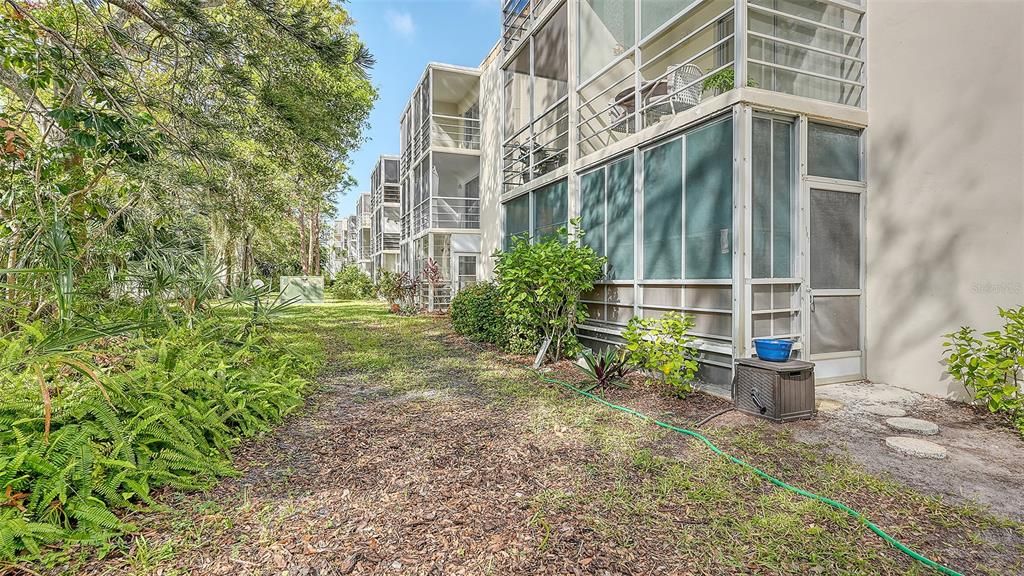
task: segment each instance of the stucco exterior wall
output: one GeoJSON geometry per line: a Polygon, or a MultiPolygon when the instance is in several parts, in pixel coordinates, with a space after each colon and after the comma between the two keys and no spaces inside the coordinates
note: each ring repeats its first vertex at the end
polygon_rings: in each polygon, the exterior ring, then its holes
{"type": "Polygon", "coordinates": [[[481,65],[480,95],[481,130],[480,183],[481,215],[481,237],[479,273],[482,280],[493,280],[494,261],[492,254],[501,247],[501,209],[500,200],[502,189],[501,151],[502,103],[502,88],[500,64],[500,47],[496,46],[481,65]]]}
{"type": "Polygon", "coordinates": [[[948,377],[941,362],[941,335],[967,324],[987,331],[998,326],[996,307],[1024,305],[1024,2],[1005,0],[870,0],[868,7],[868,91],[866,255],[867,261],[866,312],[867,374],[870,379],[933,394],[962,397],[963,388],[948,377]]]}

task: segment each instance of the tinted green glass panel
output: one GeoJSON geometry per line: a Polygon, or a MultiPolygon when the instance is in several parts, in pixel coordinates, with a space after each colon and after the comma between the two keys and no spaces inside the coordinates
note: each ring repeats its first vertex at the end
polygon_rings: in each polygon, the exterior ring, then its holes
{"type": "Polygon", "coordinates": [[[751,223],[752,228],[751,245],[751,260],[752,278],[771,278],[771,246],[772,158],[771,152],[772,136],[771,119],[753,118],[752,154],[752,200],[751,223]]]}
{"type": "Polygon", "coordinates": [[[712,124],[689,133],[686,138],[686,195],[685,249],[686,279],[724,279],[732,276],[732,120],[726,120],[712,124]]]}
{"type": "Polygon", "coordinates": [[[860,130],[810,123],[808,127],[808,173],[813,176],[825,177],[857,181],[861,180],[860,149],[860,130]]]}
{"type": "Polygon", "coordinates": [[[608,167],[607,206],[607,236],[608,278],[621,280],[634,278],[634,161],[632,155],[614,163],[608,167]]]}
{"type": "Polygon", "coordinates": [[[503,247],[507,250],[510,246],[512,237],[529,232],[529,195],[527,194],[509,201],[505,205],[505,235],[503,247]]]}
{"type": "Polygon", "coordinates": [[[644,188],[643,245],[644,279],[681,279],[682,237],[682,140],[677,139],[644,152],[643,182],[644,188]]]}
{"type": "Polygon", "coordinates": [[[601,169],[580,176],[581,196],[581,223],[584,233],[583,242],[594,249],[600,256],[605,254],[604,236],[605,214],[605,168],[601,169]]]}
{"type": "Polygon", "coordinates": [[[772,258],[772,276],[776,278],[787,278],[793,276],[792,263],[794,256],[794,233],[793,229],[794,193],[793,175],[794,171],[792,137],[793,125],[785,122],[772,121],[772,241],[773,245],[772,258]]]}
{"type": "Polygon", "coordinates": [[[567,180],[563,180],[551,184],[534,192],[534,238],[538,241],[557,233],[558,229],[567,225],[568,202],[567,195],[567,180]]]}

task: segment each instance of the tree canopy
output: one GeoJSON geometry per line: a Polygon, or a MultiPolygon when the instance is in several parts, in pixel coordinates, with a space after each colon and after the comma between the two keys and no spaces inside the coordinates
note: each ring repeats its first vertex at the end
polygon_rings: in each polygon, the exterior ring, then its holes
{"type": "Polygon", "coordinates": [[[367,76],[374,59],[360,41],[344,8],[326,0],[34,0],[3,0],[0,21],[0,266],[4,314],[38,317],[65,313],[68,299],[101,295],[138,279],[137,271],[200,261],[215,272],[227,288],[247,284],[251,273],[319,272],[320,219],[331,212],[335,193],[351,185],[349,151],[359,145],[376,93],[367,76]]]}

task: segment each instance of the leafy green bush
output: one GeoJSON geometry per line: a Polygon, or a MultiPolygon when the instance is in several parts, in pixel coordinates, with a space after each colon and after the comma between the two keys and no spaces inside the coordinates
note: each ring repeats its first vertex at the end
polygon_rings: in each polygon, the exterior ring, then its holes
{"type": "Polygon", "coordinates": [[[578,227],[578,221],[573,221],[577,233],[569,235],[564,228],[546,239],[532,243],[524,236],[514,238],[510,250],[498,253],[495,269],[502,308],[511,335],[509,348],[529,348],[521,351],[537,352],[535,367],[540,365],[546,358],[574,357],[581,349],[575,337],[575,327],[587,317],[586,309],[581,300],[582,295],[592,289],[594,282],[600,278],[605,259],[597,255],[593,249],[580,243],[583,233],[578,227]]]}
{"type": "Polygon", "coordinates": [[[212,317],[189,327],[186,323],[150,328],[150,334],[99,339],[84,352],[81,346],[54,348],[53,339],[39,324],[0,339],[0,507],[0,559],[9,559],[20,553],[39,554],[41,546],[66,539],[98,543],[130,527],[114,514],[117,509],[134,510],[152,502],[152,490],[162,486],[191,489],[208,487],[218,476],[233,474],[229,453],[241,437],[266,431],[300,404],[313,361],[288,352],[261,333],[212,317]],[[36,358],[53,355],[57,360],[26,363],[24,358],[36,358]]]}
{"type": "Polygon", "coordinates": [[[669,312],[658,318],[646,318],[634,317],[628,324],[623,334],[631,363],[643,369],[655,371],[680,397],[692,391],[692,384],[698,369],[698,351],[693,344],[695,339],[688,334],[694,324],[691,317],[675,312],[669,312]]]}
{"type": "Polygon", "coordinates": [[[369,275],[362,271],[357,265],[351,264],[346,264],[336,275],[333,284],[331,288],[333,297],[338,300],[354,300],[370,298],[375,294],[373,282],[369,275]]]}
{"type": "Polygon", "coordinates": [[[475,341],[486,342],[504,347],[507,342],[506,328],[500,305],[500,295],[495,284],[490,282],[480,282],[462,289],[453,297],[449,309],[450,318],[455,331],[475,341]]]}
{"type": "Polygon", "coordinates": [[[1013,309],[999,309],[999,315],[1004,321],[1002,329],[977,335],[975,329],[963,326],[957,331],[945,335],[944,351],[948,364],[947,369],[952,376],[963,383],[977,400],[984,401],[991,412],[1005,414],[1024,435],[1024,342],[1024,306],[1013,309]]]}

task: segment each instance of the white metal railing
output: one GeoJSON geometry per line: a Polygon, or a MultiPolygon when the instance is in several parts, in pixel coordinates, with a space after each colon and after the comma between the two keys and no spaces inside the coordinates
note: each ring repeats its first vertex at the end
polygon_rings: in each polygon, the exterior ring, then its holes
{"type": "Polygon", "coordinates": [[[432,223],[434,228],[476,229],[480,227],[480,202],[479,198],[431,197],[431,205],[432,223]]]}
{"type": "Polygon", "coordinates": [[[479,150],[481,129],[479,118],[433,114],[431,128],[431,146],[472,150],[479,150]]]}
{"type": "Polygon", "coordinates": [[[503,147],[502,159],[503,173],[503,186],[506,191],[521,185],[567,164],[568,160],[569,113],[568,98],[564,97],[558,101],[534,121],[507,139],[503,147]]]}
{"type": "Polygon", "coordinates": [[[761,79],[761,87],[769,90],[859,107],[864,107],[866,38],[863,32],[865,13],[863,8],[821,0],[813,0],[812,4],[822,7],[820,20],[786,11],[782,5],[771,7],[761,2],[748,2],[747,35],[748,42],[747,65],[752,76],[761,79]]]}

